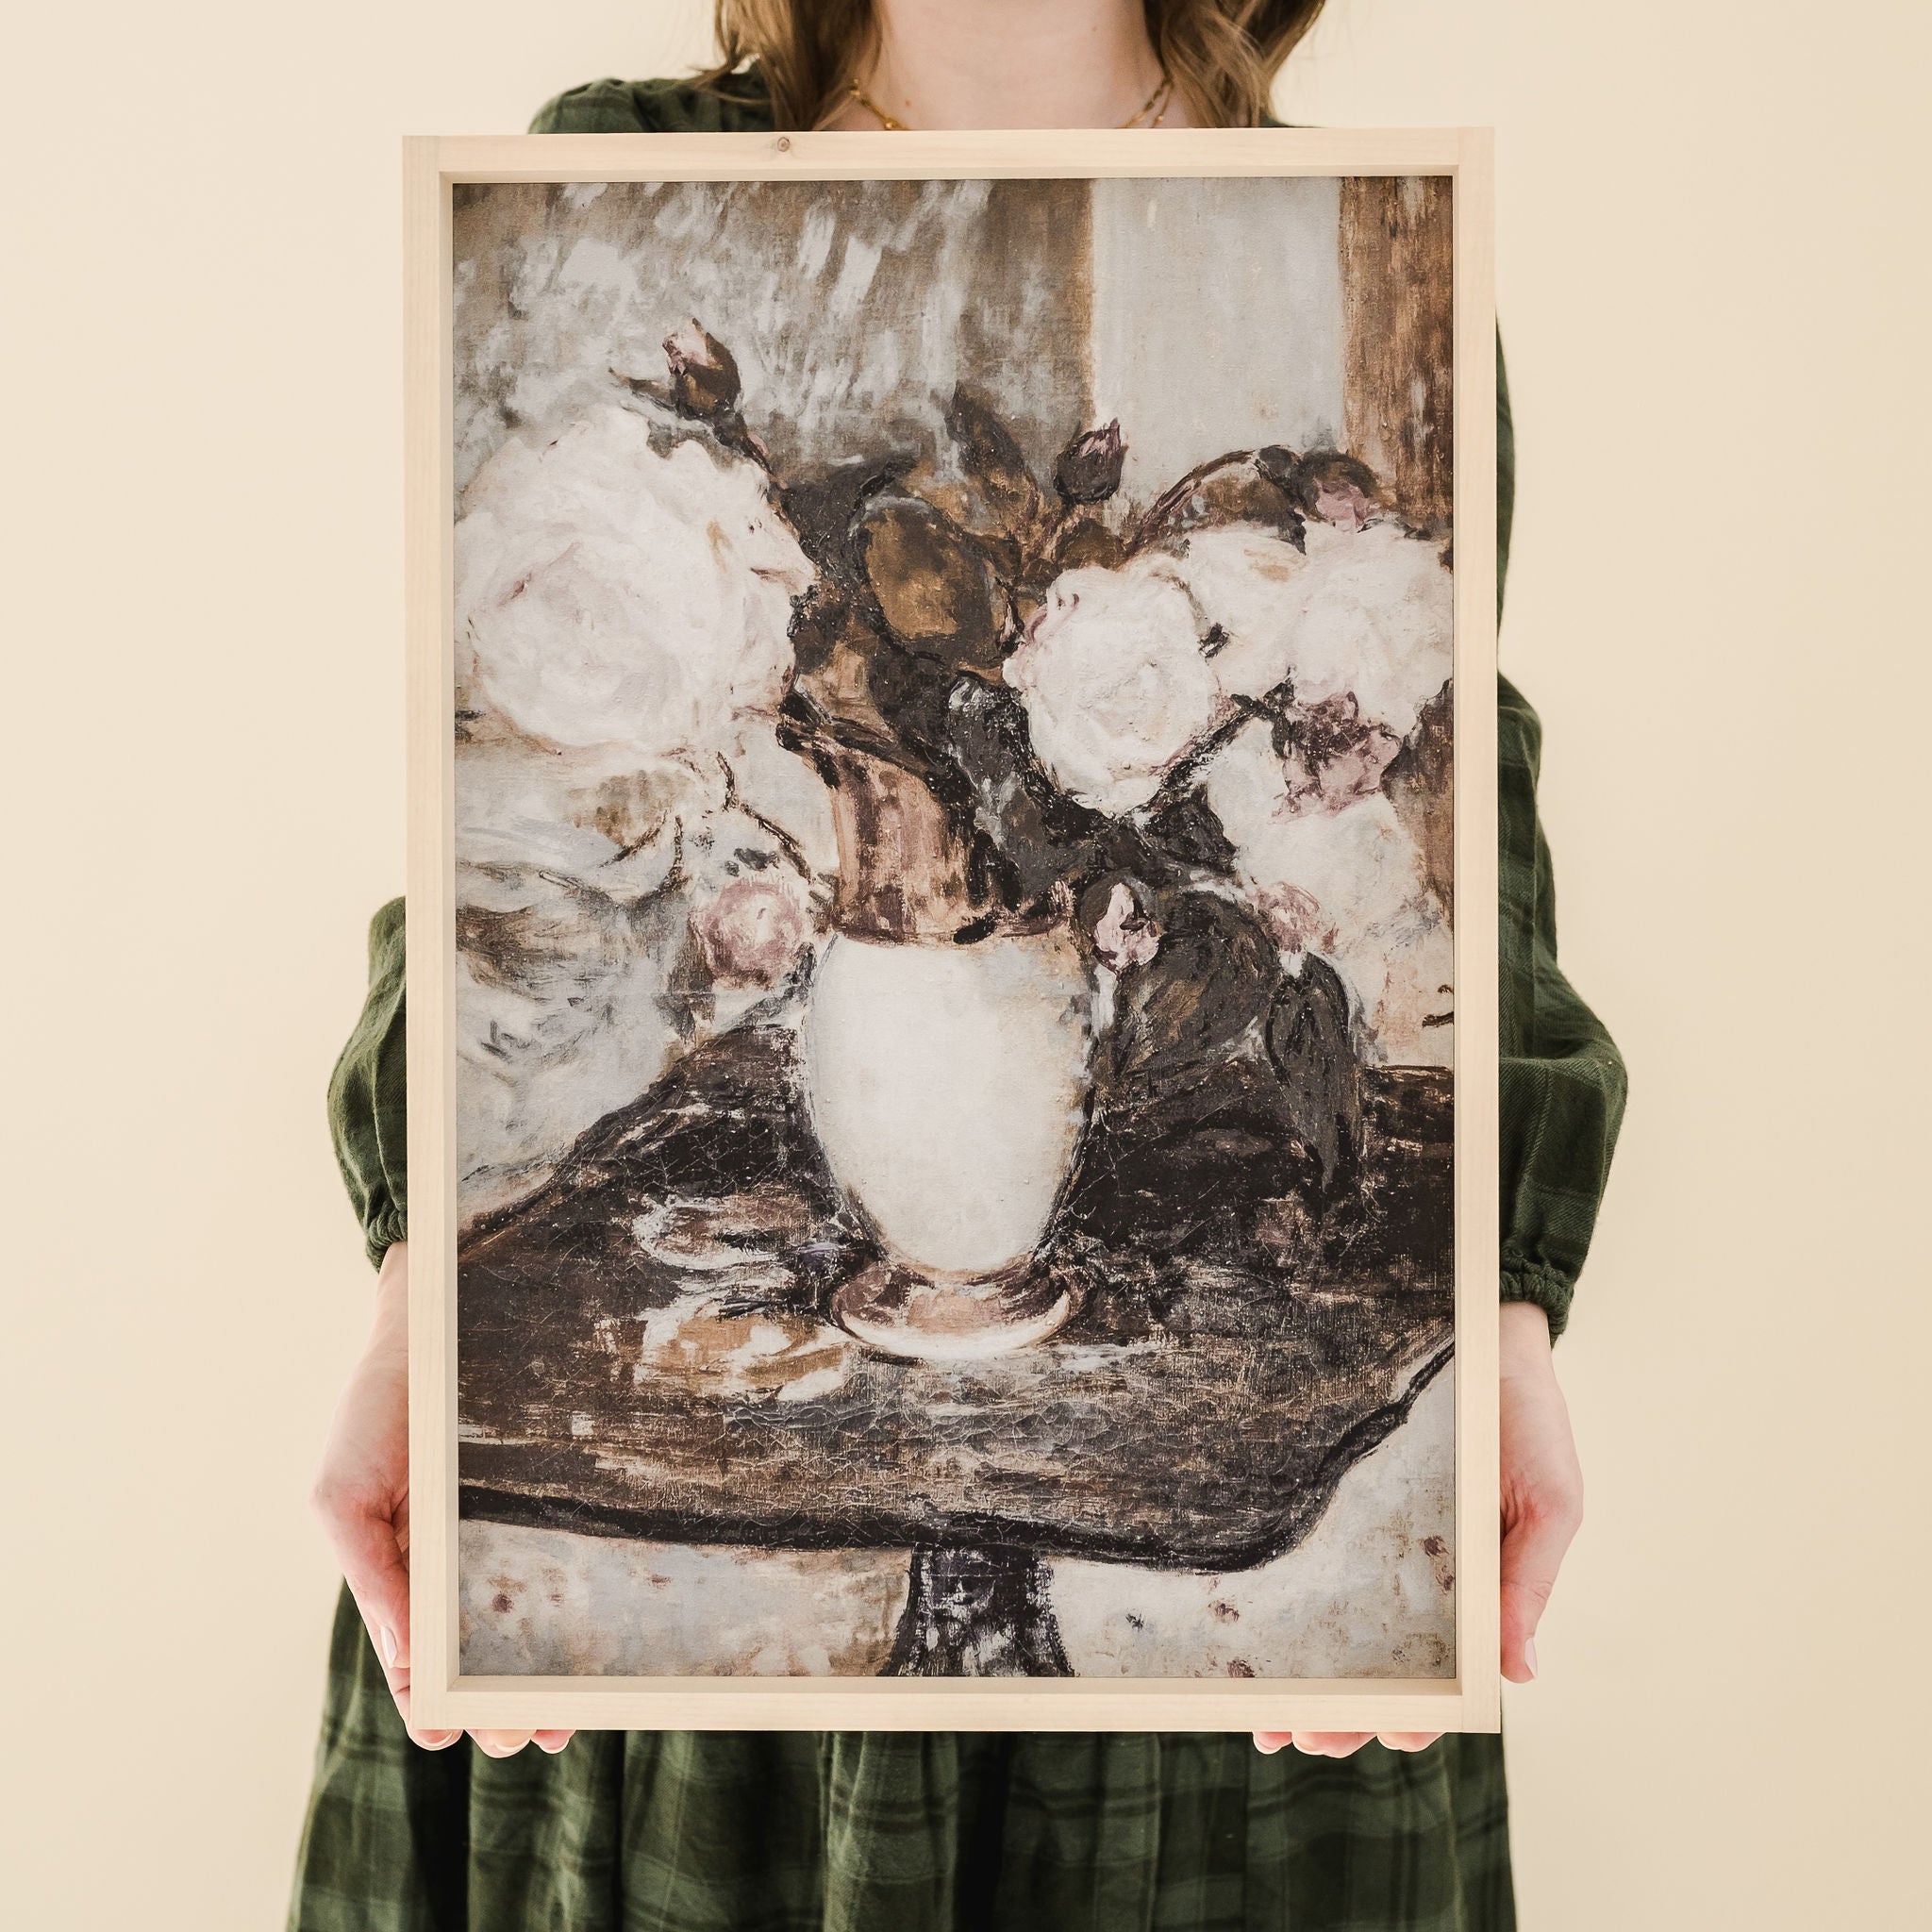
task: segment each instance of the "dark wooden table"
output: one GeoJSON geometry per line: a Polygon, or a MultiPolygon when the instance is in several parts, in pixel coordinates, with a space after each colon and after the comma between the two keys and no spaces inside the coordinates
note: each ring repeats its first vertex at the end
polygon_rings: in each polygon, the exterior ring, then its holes
{"type": "Polygon", "coordinates": [[[771,1547],[910,1547],[912,1588],[889,1672],[946,1674],[1067,1674],[1045,1598],[1041,1557],[1074,1555],[1210,1573],[1250,1567],[1288,1553],[1321,1516],[1346,1470],[1391,1433],[1452,1352],[1451,1141],[1448,1076],[1418,1070],[1367,1074],[1361,1185],[1347,1214],[1311,1214],[1259,1068],[1235,1059],[1158,1108],[1115,1108],[1093,1123],[1081,1174],[1058,1216],[1037,1264],[1079,1291],[1079,1311],[1050,1341],[977,1362],[927,1365],[878,1356],[823,1319],[831,1291],[879,1253],[842,1206],[798,1096],[794,1031],[782,1018],[744,1025],[697,1050],[643,1098],[598,1123],[537,1194],[473,1229],[461,1244],[458,1302],[461,1513],[470,1518],[604,1535],[771,1547]]]}

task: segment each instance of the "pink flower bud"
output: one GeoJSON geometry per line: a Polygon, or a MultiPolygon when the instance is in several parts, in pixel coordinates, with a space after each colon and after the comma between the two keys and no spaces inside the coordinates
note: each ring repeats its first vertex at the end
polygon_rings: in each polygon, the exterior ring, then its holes
{"type": "Polygon", "coordinates": [[[811,937],[812,927],[805,883],[790,867],[774,867],[733,879],[693,921],[693,931],[714,981],[726,988],[772,986],[790,970],[811,937]]]}
{"type": "Polygon", "coordinates": [[[1350,531],[1361,531],[1378,506],[1379,484],[1373,471],[1358,459],[1338,451],[1315,452],[1300,460],[1296,495],[1306,511],[1339,528],[1350,531]]]}

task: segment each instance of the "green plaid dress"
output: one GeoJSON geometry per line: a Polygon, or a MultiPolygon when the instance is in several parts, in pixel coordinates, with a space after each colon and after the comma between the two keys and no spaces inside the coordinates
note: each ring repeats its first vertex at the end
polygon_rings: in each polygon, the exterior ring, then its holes
{"type": "MultiPolygon", "coordinates": [[[[1258,1755],[1245,1734],[1088,1735],[583,1733],[561,1755],[490,1759],[466,1743],[430,1754],[408,1743],[347,1591],[338,1605],[313,1789],[301,1841],[290,1923],[295,1932],[1496,1932],[1514,1924],[1501,1739],[1450,1736],[1419,1755],[1369,1746],[1346,1760],[1258,1755]]],[[[1535,804],[1541,733],[1535,713],[1511,685],[1498,682],[1503,1297],[1538,1302],[1560,1331],[1588,1247],[1623,1110],[1625,1076],[1615,1044],[1557,968],[1552,871],[1535,804]]],[[[372,924],[369,999],[330,1083],[330,1123],[373,1261],[406,1232],[403,905],[394,901],[372,924]]],[[[769,128],[763,92],[750,75],[734,95],[704,95],[679,82],[593,82],[546,106],[535,132],[769,128]]],[[[1498,387],[1500,560],[1506,564],[1515,462],[1506,389],[1498,387]]]]}

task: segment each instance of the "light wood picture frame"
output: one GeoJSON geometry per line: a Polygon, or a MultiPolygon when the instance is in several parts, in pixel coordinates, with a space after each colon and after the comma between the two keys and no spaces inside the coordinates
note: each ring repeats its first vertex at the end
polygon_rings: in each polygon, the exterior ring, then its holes
{"type": "MultiPolygon", "coordinates": [[[[1485,129],[424,138],[406,143],[406,511],[409,873],[408,874],[412,1699],[413,1719],[422,1725],[576,1728],[1491,1731],[1498,1727],[1497,1280],[1498,1280],[1496,850],[1495,850],[1495,379],[1491,134],[1485,129]],[[853,1410],[819,1459],[782,1461],[770,1444],[853,1361],[866,1378],[845,1389],[888,1390],[902,1375],[913,1407],[873,1411],[872,1436],[906,1429],[908,1414],[936,1415],[943,1390],[970,1408],[986,1363],[1000,1349],[1087,1368],[1120,1338],[1094,1325],[1113,1295],[1132,1297],[1096,1261],[1069,1287],[1058,1274],[1043,1286],[1043,1260],[1015,1272],[994,1254],[1013,1244],[987,1234],[985,1256],[974,1245],[983,1216],[902,1266],[893,1232],[906,1211],[864,1164],[893,1157],[865,1138],[883,1106],[904,1139],[909,1098],[891,1087],[897,1066],[930,1086],[950,1077],[925,1049],[965,1052],[914,1031],[881,1064],[847,1077],[851,1041],[900,997],[891,985],[858,982],[846,1005],[862,1017],[835,1037],[832,1018],[809,1019],[810,1051],[834,1067],[810,1098],[814,1129],[838,1147],[826,1155],[850,1208],[884,1258],[853,1274],[831,1264],[803,1322],[753,1333],[748,1301],[706,1299],[702,1338],[694,1328],[644,1332],[642,1307],[558,1288],[546,1299],[532,1286],[525,1260],[471,1262],[458,1287],[459,1216],[474,1247],[477,1228],[501,1229],[547,1186],[554,1227],[612,1173],[610,1148],[646,1130],[625,1115],[624,1065],[612,1059],[605,1101],[531,1107],[558,1144],[537,1150],[511,1134],[477,1153],[475,1099],[459,1098],[462,1056],[475,1059],[477,1002],[492,996],[485,979],[510,955],[491,951],[509,922],[526,957],[532,921],[567,951],[555,919],[530,913],[509,886],[508,899],[466,902],[458,937],[459,858],[489,879],[543,875],[576,919],[586,899],[566,859],[459,854],[458,732],[464,758],[535,760],[542,772],[581,767],[588,790],[558,835],[604,839],[607,857],[656,866],[649,892],[696,874],[689,841],[654,858],[655,840],[683,808],[584,748],[523,633],[491,632],[484,664],[475,625],[458,636],[458,582],[517,568],[512,485],[543,493],[542,512],[566,518],[590,498],[542,480],[592,378],[638,425],[599,416],[658,460],[679,466],[660,516],[703,533],[714,547],[735,543],[756,583],[725,593],[731,622],[746,636],[790,636],[797,647],[783,675],[796,688],[808,646],[801,626],[822,622],[825,635],[811,634],[829,708],[874,702],[861,672],[839,684],[851,641],[866,625],[905,645],[909,661],[979,650],[991,654],[974,674],[1009,711],[1024,676],[1003,669],[1058,627],[1071,638],[1078,598],[1052,586],[1071,570],[1137,572],[1147,598],[1187,593],[1209,664],[1251,648],[1240,627],[1210,624],[1202,588],[1165,558],[1206,556],[1211,528],[1227,558],[1320,554],[1333,530],[1397,535],[1449,579],[1440,593],[1453,612],[1453,691],[1425,716],[1412,698],[1394,700],[1384,721],[1352,691],[1333,700],[1306,671],[1297,696],[1290,678],[1259,698],[1224,666],[1205,681],[1191,667],[1174,689],[1149,672],[1149,704],[1205,708],[1198,722],[1230,734],[1258,719],[1305,812],[1341,815],[1357,798],[1393,799],[1408,784],[1403,822],[1415,834],[1407,863],[1417,879],[1432,878],[1436,944],[1453,948],[1453,974],[1441,987],[1389,970],[1387,989],[1363,993],[1360,976],[1324,962],[1346,951],[1313,893],[1203,888],[1196,928],[1137,880],[1095,861],[1070,885],[1012,884],[1001,871],[1008,908],[1025,899],[1031,924],[1014,914],[1000,929],[1043,944],[1045,928],[1083,945],[1089,991],[1108,1008],[1081,1005],[1083,1055],[1133,1007],[1131,974],[1191,936],[1202,972],[1266,930],[1296,979],[1293,1010],[1277,1003],[1249,1028],[1243,1052],[1275,1053],[1267,1029],[1280,1019],[1280,1052],[1292,1058],[1332,1052],[1341,1021],[1320,1004],[1331,985],[1346,997],[1348,1054],[1374,1068],[1378,1107],[1427,1103],[1417,1135],[1441,1124],[1431,1174],[1451,1211],[1432,1222],[1436,1259],[1375,1250],[1386,1300],[1348,1302],[1320,1190],[1331,1183],[1384,1189],[1378,1213],[1421,1158],[1394,1127],[1370,1128],[1336,1100],[1326,1125],[1295,1141],[1307,1199],[1266,1203],[1266,1240],[1308,1259],[1301,1274],[1283,1263],[1280,1291],[1309,1312],[1283,1337],[1279,1386],[1303,1405],[1273,1438],[1245,1372],[1203,1366],[1177,1395],[1173,1385],[1126,1377],[1118,1399],[1137,1410],[1117,1455],[1138,1473],[1160,1463],[1170,1444],[1181,1474],[1149,1474],[1130,1507],[1100,1493],[1075,1435],[1113,1428],[1104,1399],[1071,1403],[1054,1440],[1069,1444],[1063,1457],[1027,1450],[1024,1468],[1001,1467],[995,1434],[974,1437],[944,1468],[884,1455],[858,1500],[840,1494],[840,1458],[870,1439],[853,1410]],[[819,287],[837,286],[842,263],[826,252],[843,246],[847,294],[880,260],[878,238],[844,234],[838,197],[827,184],[914,184],[886,213],[906,225],[916,212],[930,231],[958,220],[940,190],[925,183],[1068,184],[1080,208],[1106,203],[1105,235],[1099,215],[1070,240],[1062,218],[1069,204],[1000,188],[974,192],[994,227],[945,264],[955,288],[948,324],[914,263],[891,297],[908,337],[930,347],[935,366],[960,366],[965,375],[952,397],[935,391],[930,406],[941,459],[956,465],[929,488],[925,472],[906,468],[860,482],[873,495],[835,505],[842,529],[869,518],[844,604],[824,589],[835,573],[807,534],[804,506],[840,472],[777,406],[761,416],[760,383],[773,394],[815,392],[855,458],[883,458],[892,408],[880,377],[834,378],[800,365],[781,312],[809,278],[763,273],[764,322],[739,324],[735,314],[699,313],[667,271],[668,256],[612,248],[608,230],[590,231],[626,197],[651,196],[650,222],[625,232],[685,238],[675,244],[696,255],[726,232],[722,215],[708,227],[675,184],[730,184],[733,210],[757,209],[749,184],[789,184],[827,228],[815,258],[819,287]],[[1407,1534],[1424,1521],[1409,1489],[1383,1484],[1407,1568],[1376,1603],[1441,1592],[1390,1638],[1372,1673],[1299,1674],[1272,1669],[1267,1649],[1237,1656],[1230,1633],[1266,1621],[1239,1580],[1319,1532],[1349,1472],[1383,1468],[1428,1384],[1447,1421],[1430,1493],[1449,1525],[1446,1536],[1407,1534]],[[761,1546],[772,1524],[812,1518],[797,1536],[772,1534],[801,1619],[814,1604],[853,1604],[860,1621],[898,1625],[891,1652],[764,1651],[741,1673],[726,1662],[688,1663],[675,1675],[637,1672],[635,1647],[599,1650],[593,1628],[630,1615],[625,1577],[667,1603],[680,1586],[649,1564],[621,1569],[625,1551],[691,1542],[701,1567],[722,1551],[761,1546]],[[647,1392],[654,1375],[679,1374],[710,1404],[707,1446],[689,1468],[664,1447],[599,1440],[618,1384],[647,1392]],[[1117,1574],[1144,1574],[1174,1594],[1197,1589],[1191,1578],[1234,1576],[1227,1601],[1188,1597],[1202,1612],[1198,1674],[1135,1674],[1147,1620],[1111,1588],[1117,1574]],[[1257,422],[1253,435],[1218,439],[1211,420],[1241,365],[1289,368],[1299,353],[1295,330],[1314,331],[1333,407],[1315,401],[1257,422]],[[1273,295],[1258,308],[1255,288],[1274,289],[1271,251],[1305,245],[1239,209],[1320,205],[1341,263],[1324,292],[1305,299],[1286,257],[1273,295]],[[541,290],[571,288],[577,313],[603,302],[595,341],[573,346],[568,382],[558,373],[560,339],[541,318],[541,290]],[[1028,1594],[1051,1556],[1063,1623],[1074,1602],[1087,1603],[1086,1674],[1071,1674],[1051,1613],[1028,1594]],[[991,1649],[946,1624],[944,1603],[1008,1591],[1000,1638],[991,1649]],[[1223,1507],[1244,1469],[1274,1470],[1262,1452],[1276,1442],[1284,1456],[1254,1527],[1223,1507]],[[501,1526],[501,1547],[539,1553],[512,1575],[514,1562],[492,1558],[467,1577],[461,1560],[465,1521],[501,1526]],[[1147,1529],[1156,1502],[1186,1478],[1191,1527],[1171,1545],[1177,1560],[1147,1556],[1171,1547],[1147,1529]],[[841,1524],[871,1542],[904,1532],[904,1546],[887,1554],[911,1578],[881,1611],[878,1554],[838,1542],[841,1524]],[[553,1665],[563,1651],[529,1637],[533,1622],[563,1610],[585,1625],[568,1672],[553,1665]],[[1052,358],[1115,358],[1058,412],[1052,358]],[[544,1537],[602,1536],[582,1573],[550,1562],[544,1537]],[[603,1348],[607,1381],[599,1389],[561,1388],[567,1352],[579,1380],[603,1348]],[[1033,276],[1013,295],[1003,252],[1033,248],[1033,276]],[[1038,321],[1073,304],[1081,343],[1038,321]],[[1132,501],[1135,550],[1117,526],[1108,494],[1132,501]],[[984,617],[988,638],[966,639],[958,613],[968,603],[984,617]],[[1156,337],[1171,373],[1152,398],[1150,343],[1156,337]],[[1424,1039],[1434,1068],[1416,1073],[1403,1040],[1424,1039]],[[1387,1174],[1368,1174],[1370,1141],[1391,1152],[1387,1174]],[[1236,926],[1215,926],[1222,905],[1246,897],[1236,926]],[[1435,1324],[1427,1337],[1402,1327],[1412,1306],[1435,1324]],[[1423,1008],[1453,984],[1453,1020],[1423,1008]],[[726,1441],[750,1444],[750,1461],[726,1469],[726,1441]],[[771,1357],[788,1365],[774,1381],[743,1364],[771,1357]],[[1185,455],[1191,425],[1209,424],[1197,458],[1185,455]],[[754,466],[776,480],[766,517],[754,466]],[[518,475],[488,467],[513,444],[518,475]],[[872,419],[885,440],[870,447],[856,425],[872,419]],[[966,554],[930,546],[971,533],[966,554]],[[1296,730],[1327,732],[1316,756],[1296,730]],[[973,1274],[976,1300],[960,1302],[957,1283],[973,1274]],[[718,503],[692,508],[692,478],[718,503]],[[1118,415],[1125,455],[1101,419],[1118,415]],[[775,1503],[759,1484],[795,1483],[775,1503]],[[1225,1455],[1209,1454],[1216,1427],[1225,1428],[1225,1455]],[[971,324],[972,354],[949,345],[971,324]],[[714,1388],[733,1391],[720,1424],[714,1388]],[[662,1471],[661,1508],[655,1502],[650,1471],[662,1471]],[[1173,261],[1171,272],[1144,274],[1148,262],[1173,261]],[[1282,184],[1334,184],[1290,194],[1282,184]],[[1293,1435],[1306,1431],[1310,1446],[1301,1455],[1293,1435]]],[[[925,794],[869,764],[865,789],[839,762],[858,740],[833,732],[813,743],[836,798],[841,775],[864,795],[833,824],[839,862],[821,872],[808,914],[770,896],[774,859],[755,836],[734,852],[715,841],[708,908],[728,894],[731,916],[708,909],[673,949],[681,966],[659,947],[652,988],[665,1012],[680,1000],[705,1019],[661,1051],[648,1041],[638,1084],[660,1092],[695,1038],[712,1044],[729,1035],[770,989],[758,979],[773,943],[808,944],[787,919],[833,920],[851,955],[882,930],[882,906],[923,943],[963,894],[986,891],[984,851],[973,874],[936,859],[918,876],[861,884],[854,814],[875,825],[883,816],[909,851],[927,825],[925,794]]],[[[1108,739],[1096,749],[1093,722],[1108,701],[1070,694],[1041,671],[1027,693],[1035,758],[1092,824],[1093,814],[1139,824],[1163,808],[1175,759],[1155,768],[1148,750],[1108,739]]],[[[764,1255],[716,1201],[629,1199],[627,1224],[655,1268],[665,1255],[731,1277],[740,1254],[764,1255]]],[[[1046,1082],[1060,1048],[1043,1033],[1015,1048],[1001,1081],[1014,1091],[1046,1082]]],[[[580,703],[658,704],[660,695],[620,675],[597,684],[580,703]]],[[[1187,1327],[1139,1329],[1133,1345],[1150,1359],[1191,1346],[1174,1336],[1187,1327]]],[[[1333,1624],[1348,1619],[1347,1592],[1318,1592],[1301,1604],[1333,1624]]],[[[627,620],[601,605],[571,608],[600,637],[627,620]]],[[[1345,1630],[1324,1652],[1277,1646],[1273,1655],[1353,1657],[1345,1630]]],[[[494,583],[492,611],[523,593],[528,576],[494,583]]],[[[750,810],[736,792],[691,811],[750,810]]],[[[1369,1111],[1356,1074],[1347,1074],[1347,1106],[1369,1111]]],[[[818,967],[822,1014],[830,1014],[827,970],[818,967]]],[[[827,1252],[823,1234],[796,1237],[816,1257],[827,1252]]],[[[623,543],[671,541],[625,528],[623,543]]],[[[1012,1191],[1010,1174],[985,1182],[994,1195],[1012,1191]]],[[[646,888],[623,902],[633,924],[646,888]]],[[[1213,1322],[1197,1308],[1188,1319],[1205,1335],[1213,1322]]],[[[997,1402],[1048,1399],[996,1391],[997,1402]]],[[[1217,1184],[1211,1174],[1198,1183],[1205,1199],[1217,1184]]],[[[914,368],[906,393],[931,372],[914,368]]]]}

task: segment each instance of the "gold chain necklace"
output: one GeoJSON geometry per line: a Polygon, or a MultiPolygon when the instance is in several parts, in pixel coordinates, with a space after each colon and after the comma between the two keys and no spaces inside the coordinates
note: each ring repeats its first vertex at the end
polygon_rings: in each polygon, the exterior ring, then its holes
{"type": "MultiPolygon", "coordinates": [[[[1153,111],[1150,127],[1160,127],[1171,101],[1172,80],[1163,69],[1161,79],[1154,91],[1134,115],[1117,125],[1122,128],[1131,128],[1138,125],[1153,111]]],[[[865,92],[855,76],[848,82],[847,92],[854,101],[877,119],[883,131],[912,131],[907,124],[885,111],[865,92]]]]}

